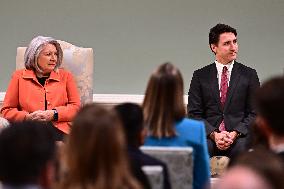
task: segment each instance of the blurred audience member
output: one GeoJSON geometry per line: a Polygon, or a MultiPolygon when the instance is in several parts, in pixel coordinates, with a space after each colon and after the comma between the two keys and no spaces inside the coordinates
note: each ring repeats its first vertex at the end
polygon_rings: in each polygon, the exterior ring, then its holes
{"type": "Polygon", "coordinates": [[[235,159],[235,160],[230,167],[217,184],[212,188],[217,189],[280,189],[284,188],[284,169],[282,162],[279,157],[267,150],[261,149],[256,149],[253,151],[244,153],[235,159]]]}
{"type": "Polygon", "coordinates": [[[83,107],[73,121],[72,129],[67,139],[65,155],[66,159],[67,173],[65,178],[63,178],[62,185],[62,189],[119,189],[124,188],[133,189],[140,188],[139,184],[130,173],[127,160],[125,138],[121,127],[121,123],[117,116],[114,112],[93,104],[90,104],[83,107]]]}
{"type": "MultiPolygon", "coordinates": [[[[146,136],[146,131],[144,128],[144,124],[143,113],[142,109],[139,105],[131,103],[125,103],[116,106],[115,108],[122,122],[123,127],[125,132],[128,149],[128,153],[131,163],[134,168],[142,169],[142,166],[146,166],[150,165],[151,166],[158,165],[163,167],[164,187],[166,189],[171,188],[170,183],[168,176],[168,172],[166,164],[157,159],[146,154],[141,151],[139,147],[144,144],[144,140],[146,136]]],[[[134,170],[135,176],[138,177],[136,172],[138,171],[134,170]]],[[[136,178],[143,181],[143,176],[142,178],[136,178]]],[[[145,189],[145,184],[144,187],[145,189]]]]}
{"type": "Polygon", "coordinates": [[[266,137],[263,132],[258,127],[258,126],[255,121],[254,121],[249,129],[248,140],[247,139],[248,144],[247,144],[249,151],[254,150],[252,149],[257,148],[259,147],[269,149],[268,140],[267,142],[266,137]]]}
{"type": "Polygon", "coordinates": [[[145,146],[182,146],[187,147],[189,146],[193,148],[193,159],[194,163],[193,174],[193,189],[197,189],[204,188],[205,185],[209,183],[210,172],[209,167],[209,157],[206,140],[205,127],[203,122],[186,118],[184,101],[183,96],[184,93],[183,80],[181,73],[175,66],[170,63],[164,63],[157,68],[151,76],[149,81],[147,87],[143,104],[143,110],[146,126],[148,130],[148,136],[145,141],[145,146]]]}
{"type": "Polygon", "coordinates": [[[6,119],[11,122],[14,121],[33,120],[46,122],[47,125],[51,127],[56,135],[56,140],[63,140],[64,135],[68,133],[71,121],[80,107],[80,99],[75,82],[71,73],[61,68],[59,68],[62,62],[63,53],[59,43],[54,39],[50,37],[36,36],[30,43],[26,50],[24,58],[25,69],[17,70],[13,75],[5,95],[3,106],[1,112],[6,119]]]}
{"type": "Polygon", "coordinates": [[[275,77],[263,83],[263,84],[259,89],[256,94],[256,105],[258,112],[256,120],[256,123],[259,130],[261,132],[265,135],[266,139],[264,138],[261,140],[265,140],[269,143],[269,148],[281,156],[284,163],[284,116],[283,118],[284,112],[284,77],[282,76],[280,77],[275,77]]]}
{"type": "Polygon", "coordinates": [[[54,180],[54,169],[55,145],[54,137],[51,129],[47,127],[40,122],[36,122],[26,121],[27,122],[11,123],[10,127],[4,128],[0,134],[0,179],[3,189],[50,189],[54,180]]]}

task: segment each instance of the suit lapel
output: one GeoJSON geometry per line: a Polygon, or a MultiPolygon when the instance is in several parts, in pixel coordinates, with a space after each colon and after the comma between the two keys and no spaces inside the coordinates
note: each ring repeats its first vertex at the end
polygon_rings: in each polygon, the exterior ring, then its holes
{"type": "Polygon", "coordinates": [[[216,100],[219,109],[222,110],[220,98],[220,94],[218,81],[217,74],[217,69],[215,64],[214,62],[210,68],[210,73],[209,82],[212,90],[212,94],[216,100]]]}
{"type": "Polygon", "coordinates": [[[224,111],[226,110],[230,103],[232,97],[234,93],[234,91],[240,78],[240,72],[241,72],[240,68],[239,63],[235,62],[233,66],[233,67],[230,79],[229,86],[227,94],[226,101],[224,107],[224,111]]]}

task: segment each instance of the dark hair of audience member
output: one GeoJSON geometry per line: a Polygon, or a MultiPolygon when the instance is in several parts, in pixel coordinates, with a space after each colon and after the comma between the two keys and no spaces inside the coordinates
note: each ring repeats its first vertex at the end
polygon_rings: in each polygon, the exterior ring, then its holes
{"type": "Polygon", "coordinates": [[[283,119],[284,111],[284,78],[283,76],[279,76],[271,79],[263,83],[260,88],[256,91],[255,100],[258,115],[262,117],[268,122],[269,126],[275,135],[283,136],[284,134],[284,117],[283,119]]]}
{"type": "Polygon", "coordinates": [[[40,176],[47,167],[47,163],[53,161],[55,157],[55,142],[52,130],[48,127],[40,122],[28,121],[22,122],[14,122],[10,124],[10,126],[2,130],[0,134],[0,179],[3,183],[11,185],[15,185],[38,184],[40,176]]]}
{"type": "Polygon", "coordinates": [[[247,144],[248,149],[252,149],[260,147],[262,148],[269,149],[268,141],[265,139],[266,137],[262,130],[259,128],[256,122],[253,122],[250,127],[249,130],[249,134],[247,144]]]}
{"type": "Polygon", "coordinates": [[[67,161],[66,161],[68,172],[65,179],[62,184],[62,188],[66,189],[73,188],[90,188],[109,189],[130,188],[134,189],[140,187],[138,183],[130,173],[127,160],[125,140],[120,121],[114,111],[108,110],[100,106],[92,104],[84,106],[78,113],[73,122],[71,133],[67,139],[65,156],[67,161]]]}
{"type": "Polygon", "coordinates": [[[156,71],[152,74],[150,78],[146,89],[145,96],[143,104],[143,111],[145,119],[145,123],[149,131],[150,135],[158,138],[165,137],[171,137],[176,136],[176,132],[173,126],[175,121],[179,120],[185,116],[185,110],[183,96],[183,79],[181,74],[179,70],[173,64],[169,63],[164,63],[158,67],[156,71]]]}
{"type": "Polygon", "coordinates": [[[271,187],[273,189],[277,189],[284,188],[284,167],[283,163],[279,157],[277,155],[270,151],[264,148],[260,147],[259,147],[250,152],[246,152],[238,156],[234,161],[230,161],[229,165],[229,169],[236,166],[240,166],[245,167],[251,170],[262,177],[271,187]]]}
{"type": "Polygon", "coordinates": [[[122,121],[122,123],[124,130],[126,136],[127,144],[131,146],[138,147],[141,145],[141,132],[143,131],[144,125],[143,113],[142,109],[139,105],[131,103],[124,103],[116,106],[115,105],[115,109],[117,113],[122,121]]]}

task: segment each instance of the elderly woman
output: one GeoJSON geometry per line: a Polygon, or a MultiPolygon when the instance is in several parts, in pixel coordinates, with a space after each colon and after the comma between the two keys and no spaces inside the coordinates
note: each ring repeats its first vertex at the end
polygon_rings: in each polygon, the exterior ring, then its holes
{"type": "Polygon", "coordinates": [[[63,53],[59,43],[54,38],[39,36],[32,40],[26,50],[24,58],[25,69],[17,70],[13,75],[8,87],[1,112],[6,119],[11,122],[12,121],[32,120],[43,121],[52,127],[56,135],[57,140],[62,140],[65,134],[69,134],[70,125],[69,123],[73,118],[80,107],[80,99],[75,82],[71,73],[61,68],[59,68],[62,62],[63,53]]]}

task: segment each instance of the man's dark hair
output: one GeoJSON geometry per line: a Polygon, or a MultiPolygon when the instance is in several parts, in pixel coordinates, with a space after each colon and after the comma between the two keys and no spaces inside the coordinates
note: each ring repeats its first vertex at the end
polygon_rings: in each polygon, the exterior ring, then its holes
{"type": "Polygon", "coordinates": [[[256,92],[256,97],[255,99],[256,103],[256,107],[259,115],[263,117],[268,123],[274,134],[281,136],[284,136],[284,116],[283,118],[284,112],[284,78],[283,76],[279,76],[271,79],[263,83],[263,84],[256,92]]]}
{"type": "Polygon", "coordinates": [[[131,103],[125,103],[115,106],[115,109],[122,122],[122,123],[124,130],[126,136],[127,144],[132,146],[136,146],[136,147],[140,145],[139,142],[139,136],[143,129],[143,122],[144,124],[143,118],[143,114],[142,109],[139,105],[131,103]]]}
{"type": "Polygon", "coordinates": [[[44,124],[39,122],[26,121],[24,122],[15,122],[10,124],[10,126],[2,130],[0,134],[0,179],[4,184],[14,185],[35,184],[37,183],[42,170],[44,169],[48,161],[54,159],[55,147],[55,142],[53,134],[50,128],[44,124]]]}
{"type": "MultiPolygon", "coordinates": [[[[236,36],[237,36],[237,32],[236,29],[235,29],[228,25],[219,23],[220,24],[218,24],[212,28],[210,29],[209,36],[209,45],[213,44],[217,44],[219,41],[220,35],[224,33],[232,33],[236,36]]],[[[211,49],[211,46],[210,47],[211,49]]]]}

